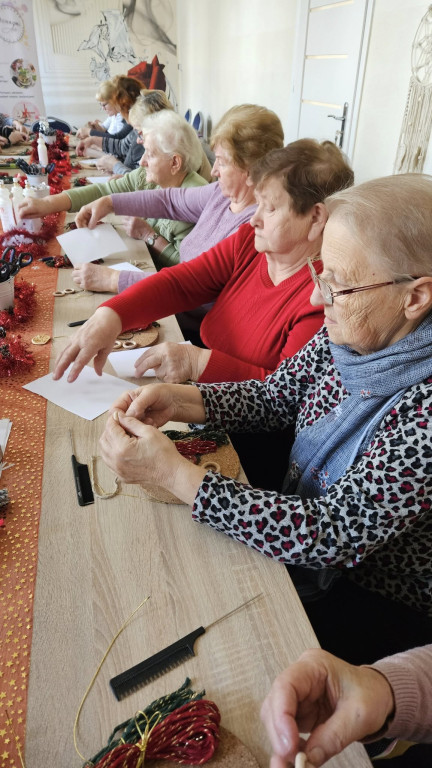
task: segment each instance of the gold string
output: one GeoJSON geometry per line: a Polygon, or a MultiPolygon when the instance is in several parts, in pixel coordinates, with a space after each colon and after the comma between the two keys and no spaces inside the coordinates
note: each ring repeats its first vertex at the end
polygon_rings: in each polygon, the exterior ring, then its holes
{"type": "Polygon", "coordinates": [[[25,768],[25,765],[21,750],[18,739],[17,735],[15,733],[12,722],[9,716],[9,714],[7,710],[5,710],[6,714],[7,722],[10,728],[13,735],[21,764],[22,768],[25,768]]]}
{"type": "Polygon", "coordinates": [[[160,712],[154,712],[150,719],[147,717],[146,713],[139,711],[135,717],[135,724],[142,741],[136,744],[141,753],[137,763],[136,768],[141,768],[144,764],[146,750],[151,733],[161,720],[162,716],[160,712]],[[140,715],[145,719],[146,725],[143,734],[139,725],[138,718],[140,715]],[[156,720],[152,726],[151,723],[154,718],[156,718],[156,720]]]}
{"type": "Polygon", "coordinates": [[[90,691],[94,684],[103,664],[117,639],[135,615],[150,598],[149,594],[129,616],[111,641],[102,659],[85,692],[78,709],[75,719],[73,729],[73,738],[75,750],[80,758],[85,762],[85,757],[80,752],[77,745],[77,734],[79,719],[84,705],[90,691]]]}
{"type": "Polygon", "coordinates": [[[105,491],[98,481],[96,477],[96,463],[99,457],[100,456],[91,456],[90,473],[90,477],[93,491],[96,496],[101,499],[108,499],[113,497],[119,494],[120,488],[120,481],[117,475],[114,480],[115,488],[113,491],[105,491]]]}

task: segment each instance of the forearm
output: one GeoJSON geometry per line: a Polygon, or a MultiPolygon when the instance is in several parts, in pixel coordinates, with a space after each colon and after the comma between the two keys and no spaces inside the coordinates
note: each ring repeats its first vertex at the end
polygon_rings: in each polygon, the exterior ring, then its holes
{"type": "Polygon", "coordinates": [[[72,210],[71,205],[71,201],[69,196],[67,192],[62,192],[56,195],[52,195],[49,197],[39,199],[39,202],[45,211],[41,214],[44,216],[53,213],[72,210]]]}

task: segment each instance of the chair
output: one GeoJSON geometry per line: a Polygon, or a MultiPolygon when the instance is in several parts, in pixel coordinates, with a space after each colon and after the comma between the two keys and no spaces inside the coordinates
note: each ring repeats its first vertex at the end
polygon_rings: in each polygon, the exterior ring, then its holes
{"type": "Polygon", "coordinates": [[[199,138],[203,138],[204,130],[204,118],[202,112],[197,112],[193,120],[192,125],[193,127],[197,132],[199,138]]]}
{"type": "Polygon", "coordinates": [[[187,109],[184,116],[186,121],[190,124],[191,123],[192,115],[191,109],[187,109]]]}

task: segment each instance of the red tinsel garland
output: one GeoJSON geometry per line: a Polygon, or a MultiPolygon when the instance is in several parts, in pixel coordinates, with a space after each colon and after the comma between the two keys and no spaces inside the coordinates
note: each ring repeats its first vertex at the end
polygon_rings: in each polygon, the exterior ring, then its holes
{"type": "Polygon", "coordinates": [[[215,703],[206,700],[188,702],[175,710],[154,727],[150,728],[148,733],[143,734],[141,741],[135,744],[121,744],[103,757],[93,768],[136,768],[144,763],[144,754],[146,759],[167,760],[178,764],[201,765],[211,759],[219,742],[219,733],[220,713],[215,703]]]}
{"type": "Polygon", "coordinates": [[[34,284],[30,284],[21,279],[19,282],[15,281],[14,288],[14,307],[7,310],[0,310],[0,326],[7,330],[11,330],[19,323],[23,323],[30,319],[34,312],[36,304],[35,292],[36,288],[34,284]]]}
{"type": "Polygon", "coordinates": [[[19,373],[23,373],[31,368],[35,362],[32,354],[27,349],[24,344],[20,341],[20,336],[16,336],[9,341],[4,343],[0,343],[0,378],[13,375],[19,373]]]}

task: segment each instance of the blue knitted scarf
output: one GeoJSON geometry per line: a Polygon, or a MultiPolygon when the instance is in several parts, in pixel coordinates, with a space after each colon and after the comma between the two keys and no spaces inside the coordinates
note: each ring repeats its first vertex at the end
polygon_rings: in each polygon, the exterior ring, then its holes
{"type": "Polygon", "coordinates": [[[348,396],[328,414],[323,416],[310,427],[305,427],[296,437],[290,456],[290,469],[285,479],[284,492],[299,494],[304,499],[326,495],[328,486],[337,481],[367,447],[382,419],[401,398],[406,389],[432,375],[432,315],[429,315],[413,332],[391,346],[368,355],[359,355],[348,347],[329,344],[335,365],[348,396]]]}

